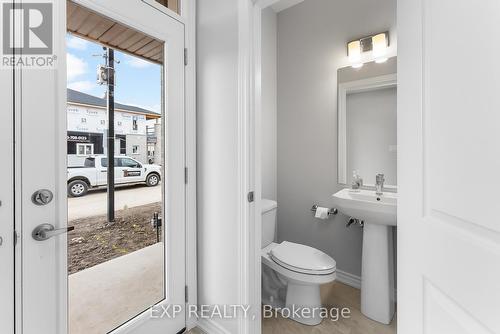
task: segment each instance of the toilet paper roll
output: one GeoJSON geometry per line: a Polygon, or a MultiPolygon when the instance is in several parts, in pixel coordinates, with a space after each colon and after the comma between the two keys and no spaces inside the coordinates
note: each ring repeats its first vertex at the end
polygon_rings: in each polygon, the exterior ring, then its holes
{"type": "Polygon", "coordinates": [[[329,208],[321,207],[317,207],[315,215],[315,218],[322,219],[328,219],[328,216],[329,208]]]}

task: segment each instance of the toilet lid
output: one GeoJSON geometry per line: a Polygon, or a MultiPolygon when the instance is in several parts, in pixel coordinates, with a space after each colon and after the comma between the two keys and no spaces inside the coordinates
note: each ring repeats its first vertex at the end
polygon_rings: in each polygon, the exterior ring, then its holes
{"type": "Polygon", "coordinates": [[[280,244],[271,250],[270,255],[274,261],[288,269],[302,273],[313,274],[329,274],[335,271],[336,265],[335,260],[328,255],[318,249],[300,244],[285,241],[280,244]]]}

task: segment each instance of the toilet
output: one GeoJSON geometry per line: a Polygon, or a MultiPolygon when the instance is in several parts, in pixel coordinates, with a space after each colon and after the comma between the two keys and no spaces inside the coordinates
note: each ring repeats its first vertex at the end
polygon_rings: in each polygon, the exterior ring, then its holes
{"type": "Polygon", "coordinates": [[[262,247],[261,251],[262,263],[262,303],[277,308],[286,308],[290,319],[308,325],[317,325],[321,323],[320,308],[322,307],[320,295],[320,285],[333,282],[336,277],[336,264],[335,260],[323,252],[312,247],[296,243],[285,241],[279,244],[275,242],[276,230],[276,222],[277,202],[270,200],[265,199],[261,200],[262,208],[262,247]],[[309,308],[311,312],[305,317],[296,317],[290,311],[294,308],[309,308]]]}

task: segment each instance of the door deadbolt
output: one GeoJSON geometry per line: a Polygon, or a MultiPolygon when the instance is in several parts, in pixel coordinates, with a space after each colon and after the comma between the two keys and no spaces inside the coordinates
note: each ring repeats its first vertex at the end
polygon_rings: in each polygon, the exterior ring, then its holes
{"type": "Polygon", "coordinates": [[[40,206],[46,205],[50,203],[52,201],[53,197],[53,193],[49,190],[45,189],[40,189],[42,190],[37,190],[32,196],[32,201],[35,205],[40,206]]]}

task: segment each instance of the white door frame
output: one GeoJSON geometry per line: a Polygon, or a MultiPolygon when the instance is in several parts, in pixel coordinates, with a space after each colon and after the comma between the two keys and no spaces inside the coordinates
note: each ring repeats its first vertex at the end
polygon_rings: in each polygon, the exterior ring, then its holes
{"type": "Polygon", "coordinates": [[[239,90],[239,104],[238,113],[240,121],[239,136],[240,167],[239,165],[240,194],[242,194],[240,201],[240,247],[239,251],[240,275],[239,292],[241,304],[251,305],[255,315],[254,319],[239,318],[239,333],[252,334],[261,333],[261,207],[262,186],[261,173],[261,111],[262,107],[261,66],[261,32],[262,24],[261,19],[263,10],[280,2],[285,2],[289,0],[239,0],[239,50],[238,55],[239,70],[238,74],[239,90]],[[254,194],[254,202],[249,204],[246,194],[252,190],[254,194]]]}
{"type": "Polygon", "coordinates": [[[0,134],[0,156],[4,158],[4,163],[2,163],[0,175],[0,245],[0,262],[2,266],[0,273],[0,316],[1,331],[9,334],[14,332],[14,221],[14,166],[13,162],[14,156],[14,118],[13,109],[14,105],[13,92],[13,70],[0,70],[0,81],[2,84],[2,90],[0,90],[0,100],[2,103],[3,110],[0,114],[0,124],[4,125],[0,134]]]}
{"type": "MultiPolygon", "coordinates": [[[[196,0],[181,0],[181,18],[185,25],[185,46],[187,49],[187,64],[185,68],[185,127],[186,125],[185,134],[185,148],[187,173],[186,200],[186,269],[187,305],[198,305],[197,290],[197,204],[196,200],[197,196],[197,162],[196,111],[196,0]]],[[[198,318],[186,318],[186,326],[188,330],[196,326],[198,318]]]]}
{"type": "MultiPolygon", "coordinates": [[[[186,273],[187,299],[189,304],[197,305],[197,266],[196,243],[196,116],[196,0],[183,0],[181,6],[181,15],[166,9],[167,14],[185,24],[185,46],[188,50],[185,71],[185,156],[187,183],[185,192],[186,196],[186,273]]],[[[0,236],[3,242],[0,246],[0,259],[4,267],[0,276],[0,290],[2,297],[0,301],[0,322],[2,326],[2,332],[9,334],[14,332],[15,322],[14,281],[20,283],[19,278],[14,279],[14,225],[0,224],[0,236]]],[[[14,223],[14,163],[14,126],[4,129],[0,134],[0,142],[5,143],[0,149],[2,156],[11,156],[10,163],[2,167],[0,183],[4,185],[0,190],[0,215],[1,221],[14,223]]],[[[13,77],[14,71],[0,71],[0,81],[11,85],[5,85],[1,93],[4,110],[13,110],[14,101],[13,96],[13,77]]],[[[5,113],[1,115],[3,124],[14,124],[13,113],[5,113]]],[[[197,319],[189,318],[185,321],[188,329],[192,328],[196,325],[197,319]]],[[[64,323],[67,316],[63,315],[61,319],[64,323]]],[[[17,303],[17,314],[21,311],[17,303]]],[[[65,67],[65,62],[61,61],[60,65],[65,67]]],[[[64,211],[66,206],[62,206],[60,210],[64,211]]],[[[61,12],[54,15],[61,15],[61,12]]]]}
{"type": "MultiPolygon", "coordinates": [[[[184,106],[185,110],[184,123],[185,129],[184,133],[185,141],[185,148],[186,184],[184,192],[185,196],[185,267],[186,295],[187,299],[186,304],[197,304],[196,249],[196,109],[195,96],[196,98],[195,45],[195,19],[196,7],[195,0],[185,0],[181,2],[181,15],[174,12],[169,9],[162,6],[151,0],[141,0],[161,11],[167,15],[183,24],[185,28],[184,42],[185,48],[192,51],[187,53],[187,63],[185,67],[184,88],[184,106]]],[[[130,321],[125,325],[121,327],[127,332],[141,325],[148,314],[144,313],[130,321]]],[[[71,0],[94,10],[98,8],[97,4],[93,5],[95,0],[71,0]]],[[[197,319],[190,319],[186,318],[186,326],[188,329],[194,327],[197,319]]]]}
{"type": "MultiPolygon", "coordinates": [[[[186,186],[186,275],[187,299],[189,305],[197,305],[197,204],[196,200],[197,192],[197,172],[196,119],[196,26],[196,0],[181,0],[180,14],[174,12],[160,5],[153,0],[142,0],[163,11],[168,15],[185,24],[185,46],[187,50],[187,64],[185,68],[185,153],[187,185],[186,186]]],[[[196,327],[198,318],[186,318],[186,326],[188,330],[196,327]]]]}

